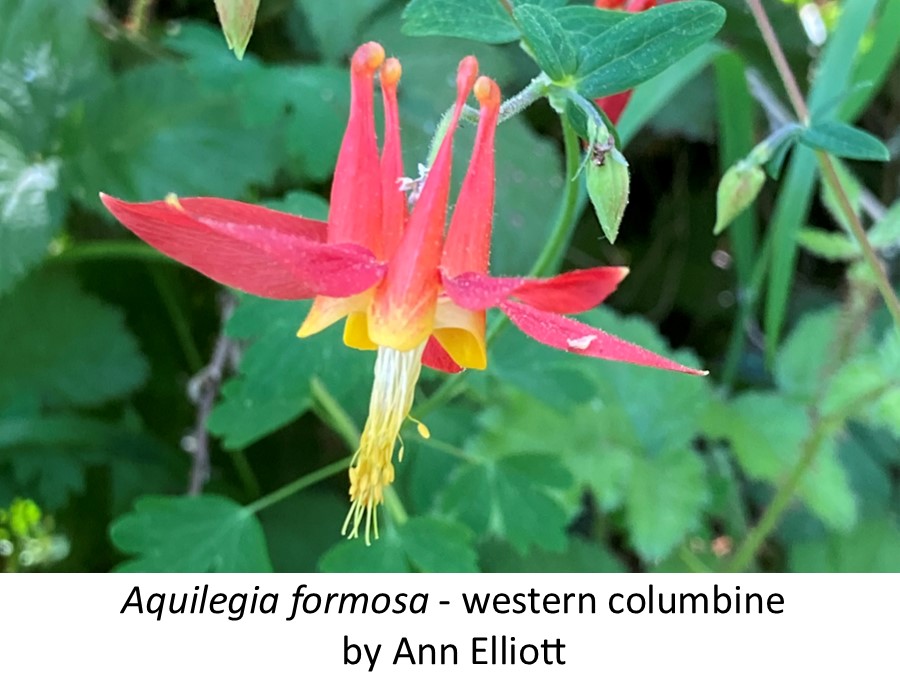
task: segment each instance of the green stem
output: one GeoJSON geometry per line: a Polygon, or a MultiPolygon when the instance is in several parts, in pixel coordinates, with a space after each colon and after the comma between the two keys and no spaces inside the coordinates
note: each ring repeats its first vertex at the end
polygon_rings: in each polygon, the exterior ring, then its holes
{"type": "Polygon", "coordinates": [[[803,446],[800,459],[777,490],[775,495],[757,524],[749,533],[726,568],[727,572],[742,572],[754,561],[759,549],[780,521],[785,511],[791,503],[803,477],[816,458],[826,435],[826,426],[818,422],[815,429],[803,446]]]}
{"type": "Polygon", "coordinates": [[[246,508],[250,513],[256,513],[277,503],[297,493],[330,477],[347,470],[350,463],[349,457],[334,462],[303,476],[288,484],[249,504],[246,508]]]}
{"type": "Polygon", "coordinates": [[[874,273],[875,283],[887,306],[893,318],[896,329],[900,330],[900,302],[887,275],[885,268],[871,244],[856,212],[852,206],[836,172],[831,157],[823,152],[817,151],[817,155],[823,175],[837,198],[840,206],[850,226],[851,231],[860,247],[864,258],[874,273]]]}
{"type": "Polygon", "coordinates": [[[389,485],[384,489],[384,500],[385,506],[398,526],[402,525],[407,521],[409,517],[395,489],[389,485]]]}
{"type": "Polygon", "coordinates": [[[258,481],[243,451],[238,450],[226,452],[230,457],[236,472],[247,494],[250,499],[256,499],[260,497],[261,493],[261,489],[258,481]]]}
{"type": "Polygon", "coordinates": [[[163,270],[156,267],[149,267],[149,271],[154,283],[172,324],[178,341],[184,354],[188,367],[193,372],[198,372],[203,368],[204,363],[190,328],[190,323],[180,302],[178,294],[173,290],[170,279],[163,270]]]}
{"type": "MultiPolygon", "coordinates": [[[[864,258],[874,274],[877,287],[892,316],[896,329],[900,332],[900,302],[889,280],[886,272],[869,240],[857,213],[853,208],[837,174],[830,156],[823,151],[815,151],[824,177],[836,196],[840,207],[849,223],[851,232],[859,245],[864,258]]],[[[746,0],[754,17],[790,99],[795,112],[803,125],[808,126],[810,119],[810,113],[766,12],[760,0],[746,0]]]]}
{"type": "Polygon", "coordinates": [[[323,421],[339,435],[351,451],[355,452],[359,445],[360,431],[347,412],[331,394],[319,378],[314,376],[309,383],[314,403],[315,412],[323,421]]]}
{"type": "Polygon", "coordinates": [[[137,241],[95,241],[75,244],[51,259],[63,263],[72,262],[76,263],[97,261],[118,260],[140,260],[148,262],[172,264],[176,262],[145,243],[137,241]]]}

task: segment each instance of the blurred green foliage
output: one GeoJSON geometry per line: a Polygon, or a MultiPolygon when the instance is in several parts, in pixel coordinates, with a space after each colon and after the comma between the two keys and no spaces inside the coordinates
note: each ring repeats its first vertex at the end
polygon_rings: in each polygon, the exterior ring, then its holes
{"type": "MultiPolygon", "coordinates": [[[[653,45],[651,21],[552,0],[517,5],[514,18],[497,2],[355,0],[340,4],[315,0],[263,0],[247,53],[239,63],[227,49],[211,2],[161,0],[137,23],[125,1],[0,0],[0,503],[19,513],[26,497],[45,510],[14,537],[0,510],[0,569],[24,569],[20,555],[34,539],[58,570],[287,571],[583,571],[747,569],[810,571],[900,571],[900,347],[828,190],[815,202],[817,181],[810,150],[796,147],[781,181],[768,181],[755,209],[735,220],[724,239],[713,237],[718,151],[727,167],[770,132],[745,86],[749,68],[779,99],[780,89],[750,18],[729,0],[725,29],[709,44],[724,14],[713,2],[685,2],[662,8],[656,23],[683,27],[653,45]],[[171,192],[243,199],[314,217],[326,215],[329,183],[349,107],[346,59],[358,43],[376,38],[404,63],[401,105],[407,171],[412,175],[453,95],[453,70],[460,57],[473,52],[509,96],[541,72],[591,97],[642,81],[619,127],[632,174],[631,202],[615,247],[605,242],[585,199],[563,265],[629,264],[633,272],[606,308],[587,314],[586,322],[713,373],[701,379],[546,350],[514,330],[501,330],[491,348],[489,370],[457,378],[458,395],[431,410],[426,402],[445,377],[426,373],[417,397],[432,435],[424,440],[408,425],[396,483],[398,506],[382,512],[381,539],[372,546],[339,538],[346,507],[348,440],[366,419],[373,355],[343,348],[338,327],[302,342],[294,336],[309,304],[240,297],[232,315],[220,316],[215,285],[169,263],[129,237],[101,208],[98,191],[133,200],[158,199],[171,192]],[[218,363],[227,375],[210,416],[198,419],[211,436],[211,469],[203,496],[185,496],[203,388],[190,382],[223,339],[241,358],[218,363]],[[787,486],[792,487],[776,521],[754,541],[787,486]]],[[[846,122],[867,129],[897,155],[897,35],[881,29],[900,1],[844,2],[823,55],[807,47],[794,11],[778,7],[778,27],[796,73],[813,73],[812,100],[825,121],[805,142],[829,150],[855,140],[846,122]]],[[[556,113],[542,101],[498,129],[496,217],[492,267],[497,274],[525,274],[543,249],[557,215],[565,177],[556,113]]],[[[897,164],[847,163],[841,173],[856,209],[872,224],[872,242],[888,261],[900,248],[897,164]]],[[[462,129],[458,148],[471,146],[470,127],[462,129]]]]}

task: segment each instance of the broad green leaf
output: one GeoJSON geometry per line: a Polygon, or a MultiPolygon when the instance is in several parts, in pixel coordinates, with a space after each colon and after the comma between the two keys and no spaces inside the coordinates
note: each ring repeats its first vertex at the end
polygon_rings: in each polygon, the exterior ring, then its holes
{"type": "Polygon", "coordinates": [[[857,243],[842,232],[832,232],[814,228],[803,228],[798,235],[798,241],[801,246],[810,253],[826,260],[834,262],[848,262],[857,259],[862,255],[857,243]]]}
{"type": "Polygon", "coordinates": [[[30,161],[10,140],[0,134],[0,295],[25,275],[25,273],[45,257],[49,243],[59,227],[59,209],[54,206],[54,193],[58,186],[58,177],[60,162],[56,159],[30,161]]]}
{"type": "MultiPolygon", "coordinates": [[[[713,42],[701,46],[651,79],[637,86],[617,125],[622,142],[627,145],[653,117],[666,108],[667,104],[687,85],[699,75],[703,70],[722,50],[721,45],[713,42]]],[[[610,12],[619,15],[627,16],[620,12],[610,12]]]]}
{"type": "Polygon", "coordinates": [[[687,448],[671,450],[657,455],[648,455],[635,461],[626,500],[626,521],[628,525],[630,540],[643,559],[652,561],[662,559],[683,540],[684,536],[699,525],[704,506],[708,503],[709,496],[703,460],[687,448]]]}
{"type": "Polygon", "coordinates": [[[240,449],[292,421],[308,410],[312,402],[310,381],[314,376],[320,378],[329,392],[361,421],[371,387],[373,354],[346,348],[341,338],[342,324],[331,327],[322,333],[302,340],[295,336],[309,308],[309,301],[290,302],[269,300],[245,296],[226,327],[230,337],[250,341],[241,360],[238,375],[229,380],[222,389],[222,398],[209,419],[209,430],[222,437],[227,449],[240,449]]]}
{"type": "Polygon", "coordinates": [[[774,394],[749,393],[713,409],[707,420],[707,434],[713,438],[724,438],[730,441],[735,456],[742,469],[751,477],[778,485],[801,460],[802,454],[809,451],[808,443],[818,442],[816,459],[800,480],[797,497],[828,526],[835,529],[847,530],[854,525],[857,515],[857,503],[850,487],[846,473],[837,459],[833,439],[819,436],[814,437],[807,409],[794,401],[774,394]]]}
{"type": "Polygon", "coordinates": [[[556,573],[613,573],[626,571],[625,566],[612,552],[602,545],[573,536],[569,537],[567,550],[560,553],[537,550],[531,552],[526,556],[521,555],[511,547],[499,541],[489,541],[479,550],[482,569],[486,572],[531,573],[551,572],[556,573]]]}
{"type": "Polygon", "coordinates": [[[789,559],[790,570],[794,572],[889,573],[900,573],[900,530],[893,518],[885,518],[861,523],[851,532],[844,534],[833,534],[821,540],[798,543],[791,547],[789,559]]]}
{"type": "Polygon", "coordinates": [[[313,488],[298,493],[260,511],[258,516],[266,537],[273,568],[276,572],[305,573],[317,571],[319,558],[334,545],[340,536],[340,528],[349,506],[346,496],[335,491],[313,488]],[[308,514],[303,520],[302,531],[298,526],[298,514],[308,514]]]}
{"type": "Polygon", "coordinates": [[[634,15],[608,29],[585,46],[585,52],[576,74],[579,92],[590,97],[607,95],[628,89],[658,74],[714,36],[724,22],[725,12],[717,4],[701,0],[688,1],[662,6],[634,15]]]}
{"type": "Polygon", "coordinates": [[[310,31],[315,39],[318,50],[329,62],[342,61],[360,42],[358,34],[366,20],[386,4],[386,0],[340,0],[340,11],[335,11],[336,7],[333,0],[294,0],[295,5],[306,18],[310,31]]]}
{"type": "Polygon", "coordinates": [[[477,534],[494,533],[501,536],[522,554],[534,547],[557,551],[565,548],[565,530],[569,517],[555,492],[569,486],[572,478],[561,463],[551,455],[518,454],[489,460],[477,460],[457,473],[441,497],[441,511],[472,528],[477,534]]]}
{"type": "Polygon", "coordinates": [[[826,121],[813,124],[800,137],[801,142],[811,147],[822,150],[837,157],[849,159],[880,161],[886,161],[890,158],[890,154],[883,142],[874,136],[858,128],[836,121],[826,121]]]}
{"type": "Polygon", "coordinates": [[[88,22],[95,3],[91,0],[72,0],[62,3],[52,0],[1,0],[0,5],[0,111],[0,134],[10,134],[30,161],[48,161],[57,151],[59,133],[71,107],[98,84],[106,81],[107,69],[101,58],[104,44],[88,22]]]}
{"type": "Polygon", "coordinates": [[[460,37],[489,43],[502,43],[514,41],[521,35],[511,16],[500,0],[411,0],[403,12],[403,30],[407,35],[460,37]]]}
{"type": "Polygon", "coordinates": [[[159,64],[130,70],[115,84],[87,102],[83,120],[70,130],[69,146],[77,195],[93,208],[101,207],[95,195],[102,191],[124,198],[140,200],[160,199],[170,192],[185,195],[202,194],[238,198],[251,183],[266,183],[271,179],[277,167],[273,136],[264,129],[250,130],[242,120],[236,98],[226,89],[214,90],[186,68],[168,64],[159,64]]]}
{"type": "Polygon", "coordinates": [[[88,0],[74,0],[62,4],[49,0],[22,2],[3,0],[0,4],[0,296],[45,256],[48,244],[59,228],[65,209],[65,202],[58,188],[61,163],[58,156],[60,130],[72,105],[97,83],[105,81],[106,72],[100,61],[100,42],[90,29],[87,19],[93,3],[88,0]]]}
{"type": "Polygon", "coordinates": [[[554,81],[559,81],[574,73],[577,67],[577,54],[567,34],[552,13],[538,6],[530,5],[522,5],[515,8],[514,16],[522,31],[524,39],[541,69],[554,81]]]}
{"type": "Polygon", "coordinates": [[[42,448],[30,448],[15,455],[11,463],[13,476],[20,489],[28,489],[28,494],[32,494],[40,499],[42,505],[49,509],[58,509],[64,507],[73,496],[84,492],[86,484],[86,467],[79,458],[68,453],[43,446],[42,448]]]}
{"type": "Polygon", "coordinates": [[[80,290],[75,282],[64,276],[46,274],[32,277],[19,286],[15,293],[0,299],[0,345],[0,403],[32,396],[51,406],[67,405],[84,406],[97,405],[127,394],[142,384],[148,373],[148,368],[135,340],[127,330],[121,313],[80,290]]]}
{"type": "Polygon", "coordinates": [[[215,0],[215,4],[219,17],[223,32],[227,42],[229,49],[233,50],[239,60],[243,58],[252,33],[255,22],[260,0],[215,0]]]}
{"type": "Polygon", "coordinates": [[[575,46],[580,56],[584,57],[587,53],[586,45],[610,28],[627,19],[629,15],[621,11],[599,9],[591,6],[576,5],[562,7],[554,11],[553,15],[575,46]]]}
{"type": "Polygon", "coordinates": [[[118,566],[116,570],[124,572],[169,572],[192,573],[219,572],[264,572],[272,571],[264,534],[255,514],[226,497],[208,494],[195,497],[177,497],[147,496],[137,501],[133,511],[117,519],[110,527],[110,536],[115,546],[124,553],[135,558],[118,566]]]}
{"type": "Polygon", "coordinates": [[[775,365],[775,378],[780,392],[802,402],[813,402],[826,384],[825,375],[831,368],[834,362],[836,345],[835,340],[840,329],[840,312],[835,308],[806,313],[790,334],[778,355],[775,365]]]}
{"type": "Polygon", "coordinates": [[[473,572],[477,571],[477,555],[472,546],[472,532],[461,524],[432,517],[415,517],[398,526],[389,528],[376,543],[367,547],[362,540],[347,540],[336,545],[325,554],[320,561],[320,569],[324,572],[473,572]]]}

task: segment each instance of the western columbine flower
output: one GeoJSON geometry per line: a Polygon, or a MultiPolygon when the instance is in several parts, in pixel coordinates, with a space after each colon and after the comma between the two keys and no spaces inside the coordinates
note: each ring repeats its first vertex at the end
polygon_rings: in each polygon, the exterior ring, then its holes
{"type": "Polygon", "coordinates": [[[350,471],[351,506],[343,531],[355,538],[364,520],[367,544],[371,529],[377,534],[377,505],[383,502],[383,490],[395,479],[392,458],[402,423],[408,418],[422,364],[447,372],[486,367],[485,310],[497,306],[526,334],[551,347],[590,356],[697,374],[693,370],[562,315],[586,311],[601,303],[627,274],[623,267],[605,267],[573,271],[548,279],[487,276],[494,203],[494,139],[500,105],[500,90],[490,78],[478,76],[476,58],[467,56],[458,66],[456,99],[447,130],[410,214],[404,192],[397,96],[402,67],[375,42],[357,49],[351,61],[351,112],[334,174],[328,223],[324,223],[244,203],[214,198],[172,198],[148,203],[129,203],[101,194],[104,204],[125,226],[160,251],[222,283],[259,296],[278,299],[316,298],[297,335],[307,337],[345,317],[344,342],[352,348],[378,350],[369,413],[350,471]],[[472,157],[445,237],[454,134],[467,97],[472,90],[481,107],[472,157]],[[373,80],[379,72],[385,112],[385,132],[380,158],[376,139],[373,104],[373,80]]]}

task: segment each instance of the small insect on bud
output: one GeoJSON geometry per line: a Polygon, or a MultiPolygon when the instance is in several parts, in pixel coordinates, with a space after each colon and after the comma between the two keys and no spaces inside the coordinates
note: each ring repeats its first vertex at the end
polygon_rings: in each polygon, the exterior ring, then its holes
{"type": "Polygon", "coordinates": [[[586,168],[586,182],[588,193],[603,231],[610,243],[615,242],[629,197],[630,180],[627,160],[615,147],[613,139],[609,137],[604,141],[595,142],[590,149],[590,155],[586,168]]]}
{"type": "Polygon", "coordinates": [[[259,5],[259,0],[215,0],[216,6],[223,32],[229,48],[234,51],[238,59],[242,59],[252,34],[259,5]]]}
{"type": "Polygon", "coordinates": [[[756,164],[741,160],[729,168],[723,176],[719,184],[717,194],[717,216],[713,234],[719,234],[756,199],[765,181],[765,172],[756,164]]]}

